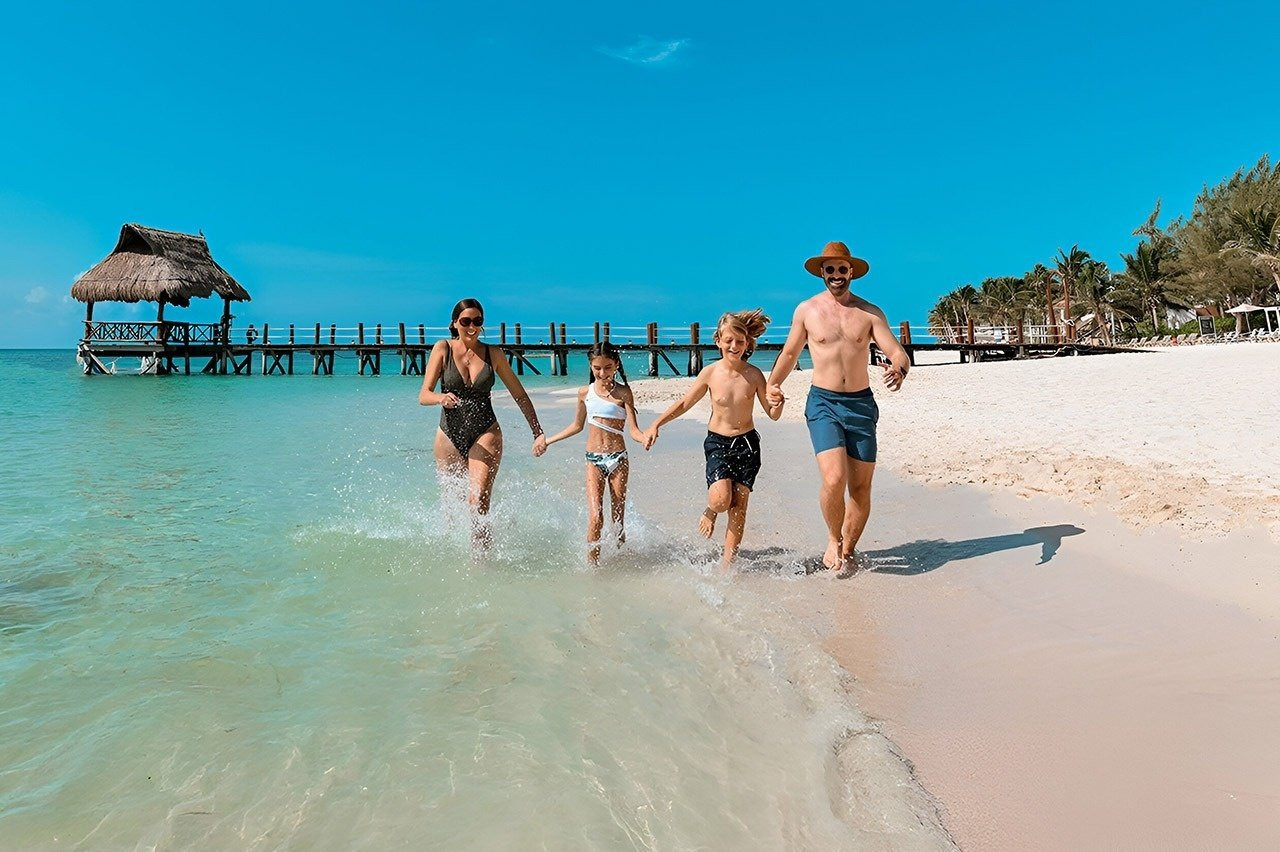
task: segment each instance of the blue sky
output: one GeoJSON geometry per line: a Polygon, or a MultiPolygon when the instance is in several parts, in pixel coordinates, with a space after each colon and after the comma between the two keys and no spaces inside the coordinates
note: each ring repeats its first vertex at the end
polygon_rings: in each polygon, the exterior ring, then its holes
{"type": "MultiPolygon", "coordinates": [[[[872,264],[858,291],[886,309],[891,321],[921,321],[939,293],[989,275],[1018,274],[1074,242],[1114,265],[1158,197],[1167,216],[1188,212],[1196,191],[1278,147],[1280,116],[1267,92],[1275,73],[1269,5],[1081,2],[1059,8],[1030,4],[383,3],[51,4],[7,4],[0,40],[0,347],[73,346],[84,307],[66,298],[73,278],[109,253],[125,221],[206,234],[215,257],[254,295],[237,323],[443,322],[458,297],[481,297],[491,321],[710,322],[721,310],[763,306],[784,324],[794,303],[817,288],[800,264],[830,239],[843,239],[872,264]]],[[[219,308],[207,304],[168,317],[212,318],[219,308]]],[[[98,317],[130,316],[128,308],[97,308],[98,317]]]]}

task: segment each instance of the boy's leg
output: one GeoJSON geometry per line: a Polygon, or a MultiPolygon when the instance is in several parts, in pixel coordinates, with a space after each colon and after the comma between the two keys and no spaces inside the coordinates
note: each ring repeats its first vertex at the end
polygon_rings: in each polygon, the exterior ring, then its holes
{"type": "Polygon", "coordinates": [[[625,514],[625,503],[629,473],[629,461],[624,458],[608,480],[610,495],[611,518],[617,537],[618,545],[625,543],[625,530],[624,526],[625,514]]]}
{"type": "Polygon", "coordinates": [[[846,518],[845,492],[848,487],[848,464],[849,458],[844,447],[840,446],[818,453],[816,457],[821,477],[820,498],[821,511],[829,533],[829,541],[823,557],[823,565],[830,569],[839,569],[842,550],[843,529],[846,518]]]}
{"type": "Polygon", "coordinates": [[[605,482],[603,473],[593,464],[588,462],[585,466],[588,520],[587,539],[588,551],[587,560],[592,566],[598,563],[600,551],[600,539],[603,526],[603,497],[605,482]]]}
{"type": "Polygon", "coordinates": [[[746,486],[740,483],[732,483],[733,494],[731,504],[729,508],[722,563],[722,569],[727,570],[737,556],[745,528],[745,522],[748,504],[751,492],[746,486]]]}
{"type": "Polygon", "coordinates": [[[708,538],[713,534],[716,518],[720,513],[728,511],[733,501],[733,481],[726,479],[721,479],[712,483],[708,490],[708,504],[701,517],[698,526],[700,534],[708,538]]]}
{"type": "Polygon", "coordinates": [[[845,509],[842,533],[843,544],[842,555],[842,570],[856,569],[854,562],[856,547],[868,521],[871,508],[871,492],[875,463],[860,461],[851,457],[847,459],[848,491],[848,500],[845,509]]]}

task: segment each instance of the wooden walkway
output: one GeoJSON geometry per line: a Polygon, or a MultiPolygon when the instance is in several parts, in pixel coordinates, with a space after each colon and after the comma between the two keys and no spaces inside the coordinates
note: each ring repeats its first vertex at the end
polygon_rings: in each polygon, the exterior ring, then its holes
{"type": "MultiPolygon", "coordinates": [[[[335,324],[231,329],[222,324],[197,324],[177,322],[85,322],[85,336],[78,345],[78,355],[86,375],[111,373],[114,358],[139,358],[146,373],[169,374],[285,375],[308,369],[312,375],[334,375],[339,353],[354,355],[356,374],[378,376],[393,365],[400,375],[422,376],[434,341],[448,335],[447,328],[405,324],[340,327],[335,324]]],[[[579,327],[551,323],[541,327],[500,323],[496,343],[503,348],[514,370],[522,376],[527,370],[535,374],[568,375],[570,355],[588,351],[597,341],[608,340],[624,353],[645,353],[648,375],[696,375],[716,348],[699,323],[679,327],[645,326],[612,327],[608,322],[579,327]]],[[[962,362],[1136,351],[1120,347],[1056,341],[1049,333],[1037,342],[983,341],[981,329],[947,330],[947,335],[962,339],[913,342],[911,326],[903,322],[899,335],[914,365],[918,351],[955,351],[962,362]]],[[[757,351],[780,351],[788,329],[775,327],[757,345],[757,351]]],[[[872,345],[873,363],[878,354],[872,345]]]]}

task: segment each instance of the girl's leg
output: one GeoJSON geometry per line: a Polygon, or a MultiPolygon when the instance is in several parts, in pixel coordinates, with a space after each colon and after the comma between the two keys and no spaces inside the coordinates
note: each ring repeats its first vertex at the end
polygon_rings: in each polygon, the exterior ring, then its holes
{"type": "Polygon", "coordinates": [[[618,546],[625,543],[625,503],[629,471],[629,460],[624,459],[616,469],[608,481],[610,496],[611,517],[616,533],[618,546]]]}
{"type": "Polygon", "coordinates": [[[487,548],[492,542],[488,519],[494,482],[500,466],[503,449],[502,432],[496,423],[480,437],[468,452],[467,463],[470,479],[469,502],[474,511],[472,540],[473,546],[479,549],[487,548]]]}
{"type": "Polygon", "coordinates": [[[708,490],[708,504],[699,521],[699,533],[709,539],[714,531],[714,527],[717,515],[728,510],[732,504],[734,492],[733,488],[734,484],[730,479],[714,481],[708,490]]]}
{"type": "Polygon", "coordinates": [[[728,519],[724,545],[724,551],[721,565],[722,571],[728,571],[732,563],[737,556],[744,532],[748,504],[751,492],[746,486],[740,483],[732,483],[732,502],[728,510],[728,519]]]}
{"type": "Polygon", "coordinates": [[[600,541],[603,525],[603,497],[605,485],[604,475],[597,466],[588,462],[586,466],[586,483],[588,522],[587,539],[589,564],[594,565],[598,564],[600,549],[600,541]]]}

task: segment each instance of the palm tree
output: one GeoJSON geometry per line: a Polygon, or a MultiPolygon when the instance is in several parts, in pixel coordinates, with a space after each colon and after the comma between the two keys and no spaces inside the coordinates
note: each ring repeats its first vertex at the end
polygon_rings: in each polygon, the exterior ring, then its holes
{"type": "Polygon", "coordinates": [[[1073,245],[1069,251],[1059,250],[1055,263],[1059,278],[1063,287],[1064,315],[1067,326],[1067,336],[1069,340],[1074,338],[1072,327],[1071,296],[1076,287],[1083,265],[1090,258],[1089,253],[1079,249],[1078,245],[1073,245]]]}
{"type": "Polygon", "coordinates": [[[1260,206],[1231,211],[1230,218],[1240,237],[1225,243],[1220,253],[1236,252],[1250,259],[1253,264],[1271,275],[1276,285],[1280,289],[1280,209],[1266,203],[1260,206]]]}
{"type": "Polygon", "coordinates": [[[943,328],[942,335],[949,343],[963,336],[959,329],[967,326],[968,322],[975,317],[980,305],[980,297],[978,291],[971,285],[965,284],[941,297],[929,314],[929,325],[943,328]]]}
{"type": "Polygon", "coordinates": [[[1113,342],[1111,324],[1117,316],[1127,315],[1121,306],[1124,300],[1122,291],[1117,288],[1115,280],[1105,262],[1090,259],[1083,262],[1077,282],[1078,292],[1082,306],[1092,314],[1097,325],[1099,335],[1106,346],[1113,342]]]}
{"type": "Polygon", "coordinates": [[[1120,276],[1123,283],[1128,287],[1145,310],[1150,309],[1154,332],[1160,327],[1158,310],[1169,305],[1171,293],[1170,279],[1163,266],[1170,257],[1170,244],[1142,240],[1134,253],[1121,255],[1125,263],[1125,270],[1120,276]]]}
{"type": "Polygon", "coordinates": [[[1008,326],[1012,325],[1025,313],[1027,289],[1022,278],[1009,276],[984,279],[977,290],[986,320],[995,325],[1008,326]]]}
{"type": "Polygon", "coordinates": [[[1057,279],[1057,273],[1042,264],[1037,263],[1030,271],[1024,274],[1023,278],[1029,286],[1034,287],[1038,290],[1043,287],[1045,298],[1045,312],[1044,323],[1046,327],[1046,338],[1049,337],[1049,330],[1054,324],[1052,305],[1052,287],[1057,279]]]}

